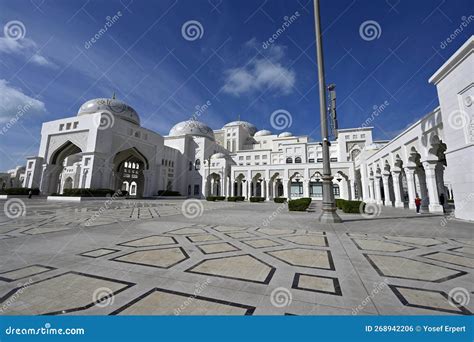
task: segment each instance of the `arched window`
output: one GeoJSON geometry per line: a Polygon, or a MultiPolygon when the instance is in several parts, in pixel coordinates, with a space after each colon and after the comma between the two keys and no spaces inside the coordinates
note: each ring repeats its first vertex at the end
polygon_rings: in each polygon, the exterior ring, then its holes
{"type": "Polygon", "coordinates": [[[355,161],[356,157],[360,154],[360,150],[358,149],[354,149],[351,153],[351,157],[352,161],[355,161]]]}
{"type": "Polygon", "coordinates": [[[333,190],[334,196],[339,197],[340,195],[340,190],[339,185],[335,184],[333,184],[333,190]]]}
{"type": "Polygon", "coordinates": [[[189,171],[192,171],[193,165],[191,161],[189,163],[189,171]]]}
{"type": "Polygon", "coordinates": [[[301,163],[302,162],[301,157],[296,157],[295,159],[295,163],[301,163]]]}
{"type": "Polygon", "coordinates": [[[200,170],[200,168],[201,164],[200,159],[197,159],[195,162],[195,170],[200,170]]]}
{"type": "Polygon", "coordinates": [[[289,157],[286,159],[286,163],[289,164],[293,163],[293,161],[291,157],[289,157]]]}

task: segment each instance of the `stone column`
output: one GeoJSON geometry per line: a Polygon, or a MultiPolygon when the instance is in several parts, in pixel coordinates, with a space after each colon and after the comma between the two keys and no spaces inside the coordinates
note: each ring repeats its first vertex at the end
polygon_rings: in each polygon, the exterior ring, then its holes
{"type": "Polygon", "coordinates": [[[367,174],[366,164],[362,164],[360,167],[360,173],[361,177],[360,179],[361,183],[360,185],[362,192],[363,193],[359,194],[360,199],[362,199],[367,202],[370,201],[370,180],[367,174]]]}
{"type": "Polygon", "coordinates": [[[422,199],[421,208],[420,208],[422,212],[429,212],[429,197],[428,190],[426,184],[426,177],[424,169],[422,167],[418,167],[415,173],[416,179],[418,183],[420,192],[419,195],[422,199]]]}
{"type": "Polygon", "coordinates": [[[390,197],[389,178],[390,173],[384,173],[382,177],[383,182],[384,196],[384,205],[387,206],[392,206],[391,200],[390,197]]]}
{"type": "Polygon", "coordinates": [[[236,196],[235,191],[235,181],[231,181],[233,182],[229,182],[230,184],[231,189],[230,190],[231,197],[235,197],[236,196]]]}
{"type": "Polygon", "coordinates": [[[429,203],[428,207],[430,212],[443,212],[443,208],[439,201],[439,195],[437,186],[436,175],[436,167],[437,161],[431,162],[426,160],[423,164],[425,172],[425,176],[426,184],[429,196],[429,203]]]}
{"type": "Polygon", "coordinates": [[[250,183],[251,182],[247,181],[245,183],[245,199],[248,200],[250,196],[249,197],[250,183]]]}
{"type": "Polygon", "coordinates": [[[409,202],[409,208],[412,209],[416,209],[415,201],[416,193],[415,184],[414,180],[415,168],[413,167],[407,167],[406,169],[405,167],[405,172],[407,183],[409,202]]]}
{"type": "Polygon", "coordinates": [[[395,170],[391,172],[393,181],[394,194],[395,198],[395,207],[400,208],[404,208],[404,204],[401,197],[401,193],[400,180],[401,170],[395,170]]]}
{"type": "Polygon", "coordinates": [[[309,180],[303,180],[303,197],[304,197],[308,198],[309,196],[309,180]]]}
{"type": "Polygon", "coordinates": [[[288,179],[284,179],[282,180],[283,188],[283,197],[290,199],[289,186],[289,181],[288,179]]]}
{"type": "Polygon", "coordinates": [[[277,188],[277,181],[275,178],[273,181],[273,198],[277,198],[278,197],[277,188]]]}
{"type": "Polygon", "coordinates": [[[369,192],[368,197],[370,202],[375,202],[374,185],[374,180],[373,178],[369,178],[369,192]]]}
{"type": "Polygon", "coordinates": [[[355,180],[351,180],[349,179],[347,180],[348,186],[348,199],[351,200],[355,200],[355,180]]]}
{"type": "Polygon", "coordinates": [[[374,184],[375,196],[376,203],[381,205],[383,204],[381,196],[380,184],[381,176],[377,175],[375,178],[374,184]]]}
{"type": "Polygon", "coordinates": [[[208,196],[207,195],[207,184],[208,186],[207,182],[208,183],[206,179],[203,179],[202,187],[201,192],[204,197],[208,196]]]}
{"type": "Polygon", "coordinates": [[[270,180],[266,180],[265,182],[266,186],[266,199],[267,201],[271,199],[271,196],[270,192],[271,188],[270,180]]]}

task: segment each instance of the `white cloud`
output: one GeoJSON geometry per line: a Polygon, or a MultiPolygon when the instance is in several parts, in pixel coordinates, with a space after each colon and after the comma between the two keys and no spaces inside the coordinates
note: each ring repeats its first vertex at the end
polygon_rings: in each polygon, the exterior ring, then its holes
{"type": "Polygon", "coordinates": [[[10,86],[6,80],[0,78],[0,123],[5,123],[18,116],[22,116],[27,113],[43,113],[47,111],[44,103],[25,94],[19,89],[10,86]]]}
{"type": "MultiPolygon", "coordinates": [[[[294,71],[284,66],[281,62],[285,54],[282,46],[273,46],[260,57],[253,58],[252,60],[242,67],[230,69],[225,71],[225,83],[222,89],[227,93],[236,96],[256,91],[262,91],[267,89],[271,89],[286,94],[291,93],[296,80],[296,76],[294,71]]],[[[254,47],[253,41],[245,42],[245,47],[254,47]]]]}
{"type": "Polygon", "coordinates": [[[21,55],[31,62],[37,64],[41,66],[46,66],[55,67],[55,64],[47,59],[43,56],[37,53],[38,50],[37,45],[34,41],[28,38],[24,38],[16,40],[5,37],[0,37],[0,53],[21,55]]]}

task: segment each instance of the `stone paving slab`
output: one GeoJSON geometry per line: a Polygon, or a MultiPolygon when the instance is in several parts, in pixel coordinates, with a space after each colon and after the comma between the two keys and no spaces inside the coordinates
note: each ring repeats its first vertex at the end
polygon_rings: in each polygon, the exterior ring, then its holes
{"type": "Polygon", "coordinates": [[[118,201],[105,211],[99,212],[104,202],[96,201],[83,204],[56,203],[34,200],[26,203],[26,215],[14,220],[0,216],[0,314],[134,315],[138,314],[167,315],[357,315],[471,315],[474,311],[472,295],[474,224],[450,220],[443,226],[439,215],[417,215],[407,210],[385,208],[379,217],[369,219],[353,215],[341,215],[345,221],[339,225],[319,224],[317,220],[318,210],[314,213],[291,213],[272,203],[251,203],[201,202],[203,210],[198,217],[186,218],[181,211],[183,201],[118,201]]]}

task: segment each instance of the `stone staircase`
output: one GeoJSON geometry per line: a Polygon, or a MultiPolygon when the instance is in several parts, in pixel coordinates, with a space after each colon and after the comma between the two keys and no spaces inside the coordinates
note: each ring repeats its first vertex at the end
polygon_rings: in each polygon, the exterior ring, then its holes
{"type": "Polygon", "coordinates": [[[318,205],[316,201],[312,201],[306,210],[308,212],[316,212],[318,207],[318,205]]]}

